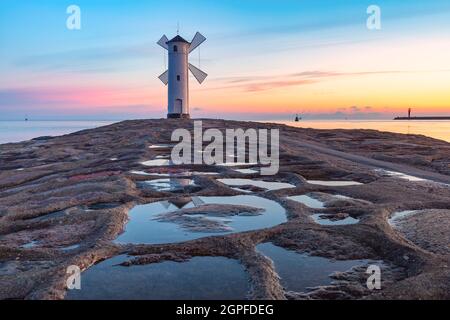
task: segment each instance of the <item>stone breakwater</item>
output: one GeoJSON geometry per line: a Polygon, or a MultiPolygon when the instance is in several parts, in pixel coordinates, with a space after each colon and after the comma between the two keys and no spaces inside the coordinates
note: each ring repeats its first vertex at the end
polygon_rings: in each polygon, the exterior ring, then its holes
{"type": "MultiPolygon", "coordinates": [[[[248,299],[450,299],[450,256],[447,237],[450,225],[450,144],[421,136],[386,133],[370,130],[319,130],[295,128],[280,125],[218,120],[203,120],[203,127],[223,130],[230,128],[280,128],[280,169],[277,175],[261,177],[256,166],[218,166],[196,165],[147,167],[142,162],[170,155],[170,148],[150,148],[151,145],[170,145],[172,129],[182,127],[192,131],[193,120],[159,120],[128,121],[59,137],[37,139],[19,143],[0,145],[0,286],[0,299],[63,299],[66,294],[67,266],[76,265],[85,270],[101,261],[121,255],[127,257],[123,265],[146,265],[167,261],[183,262],[200,257],[221,257],[233,259],[243,266],[248,279],[248,299]],[[214,234],[183,242],[159,244],[139,244],[114,242],[127,227],[128,212],[137,205],[156,202],[166,202],[172,206],[169,215],[158,220],[180,220],[184,226],[199,214],[232,219],[246,212],[249,219],[260,217],[256,209],[229,206],[230,215],[225,208],[197,202],[203,197],[229,197],[249,194],[276,202],[285,209],[286,222],[257,230],[214,234]],[[269,242],[284,249],[312,256],[335,260],[359,260],[382,261],[382,290],[367,290],[365,269],[358,267],[334,275],[335,282],[300,292],[291,292],[281,283],[274,264],[256,246],[269,242]],[[248,184],[234,188],[217,180],[241,178],[286,183],[294,187],[272,190],[248,184]],[[144,181],[160,179],[162,175],[193,180],[174,189],[141,188],[144,181]],[[320,194],[325,206],[316,209],[288,198],[308,194],[320,194]],[[318,214],[337,220],[350,217],[359,220],[354,225],[324,225],[314,221],[313,216],[318,214]],[[395,227],[387,222],[393,214],[404,210],[420,210],[420,215],[414,215],[395,227]],[[411,181],[384,174],[377,169],[392,170],[426,180],[411,181]],[[360,183],[312,183],[314,181],[352,181],[360,183]],[[190,202],[196,209],[182,208],[190,202]],[[241,172],[235,170],[244,168],[257,169],[241,172]]],[[[198,225],[188,225],[188,230],[198,230],[198,225]]],[[[201,228],[209,228],[203,218],[201,228]]]]}

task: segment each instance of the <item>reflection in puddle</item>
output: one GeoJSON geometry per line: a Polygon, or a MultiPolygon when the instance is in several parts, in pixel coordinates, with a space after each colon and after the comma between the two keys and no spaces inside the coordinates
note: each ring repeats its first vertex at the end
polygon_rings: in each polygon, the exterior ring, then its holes
{"type": "Polygon", "coordinates": [[[245,186],[249,185],[268,190],[277,190],[289,188],[295,188],[295,185],[294,185],[287,183],[270,181],[266,181],[249,179],[242,179],[236,178],[234,179],[220,179],[216,180],[218,181],[225,184],[229,186],[245,186]]]}
{"type": "Polygon", "coordinates": [[[355,181],[333,181],[315,180],[307,180],[307,181],[309,184],[327,186],[348,186],[361,185],[363,184],[355,181]]]}
{"type": "Polygon", "coordinates": [[[230,233],[261,229],[271,227],[283,223],[287,221],[284,208],[276,202],[261,197],[245,195],[240,196],[222,197],[194,197],[192,202],[183,203],[178,206],[168,201],[163,201],[147,204],[135,206],[129,213],[129,221],[124,232],[115,241],[119,243],[137,243],[160,244],[185,241],[208,236],[229,234],[230,233]],[[241,214],[230,216],[225,216],[221,224],[227,228],[222,228],[222,231],[218,231],[217,219],[212,221],[211,217],[217,217],[217,212],[202,212],[202,206],[209,204],[238,205],[264,209],[256,215],[245,215],[241,214]],[[197,207],[202,214],[195,216],[190,215],[188,220],[189,226],[181,224],[179,220],[175,221],[159,221],[166,214],[175,212],[181,208],[186,209],[197,207]],[[213,221],[217,223],[211,223],[211,229],[205,228],[206,222],[211,222],[213,221]],[[204,228],[201,232],[199,231],[193,231],[196,226],[204,228]]]}
{"type": "Polygon", "coordinates": [[[340,218],[335,215],[319,214],[315,214],[311,216],[315,222],[321,225],[333,226],[342,225],[348,225],[355,224],[359,223],[359,220],[347,215],[344,217],[340,218]]]}
{"type": "Polygon", "coordinates": [[[308,207],[316,209],[320,209],[324,208],[324,202],[323,202],[312,197],[307,195],[300,195],[298,196],[291,196],[287,197],[288,199],[296,201],[301,203],[307,206],[308,207]]]}
{"type": "Polygon", "coordinates": [[[398,222],[399,222],[405,218],[413,215],[418,213],[421,210],[406,210],[404,211],[394,212],[388,220],[388,223],[392,226],[397,226],[398,222]]]}
{"type": "Polygon", "coordinates": [[[166,178],[168,179],[159,179],[140,182],[140,184],[147,186],[156,191],[173,191],[182,190],[186,187],[191,186],[195,186],[195,184],[192,179],[166,178]]]}
{"type": "Polygon", "coordinates": [[[337,261],[295,252],[276,246],[271,243],[264,243],[257,246],[257,250],[262,253],[273,261],[276,271],[281,279],[281,283],[287,291],[305,292],[308,288],[324,285],[329,285],[333,281],[329,276],[335,272],[342,272],[350,270],[354,266],[367,264],[368,260],[353,260],[337,261]]]}
{"type": "Polygon", "coordinates": [[[169,261],[145,265],[126,267],[117,265],[127,260],[126,256],[122,255],[101,262],[82,273],[82,285],[81,290],[69,290],[65,299],[76,300],[201,300],[228,300],[232,299],[241,300],[245,299],[249,288],[248,277],[243,268],[236,260],[220,257],[195,257],[186,262],[175,262],[169,261]]]}

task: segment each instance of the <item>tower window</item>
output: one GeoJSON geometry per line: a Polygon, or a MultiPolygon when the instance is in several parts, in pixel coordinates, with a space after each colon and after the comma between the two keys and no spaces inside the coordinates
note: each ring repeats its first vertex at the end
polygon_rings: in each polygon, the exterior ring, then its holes
{"type": "Polygon", "coordinates": [[[181,79],[180,75],[177,75],[177,81],[180,81],[181,79]]]}
{"type": "Polygon", "coordinates": [[[178,48],[177,45],[174,45],[173,50],[174,52],[178,52],[178,48]]]}

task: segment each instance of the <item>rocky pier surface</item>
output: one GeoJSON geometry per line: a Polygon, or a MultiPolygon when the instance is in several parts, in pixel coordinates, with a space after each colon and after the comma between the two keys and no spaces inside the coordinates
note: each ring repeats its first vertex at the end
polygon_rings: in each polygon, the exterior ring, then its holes
{"type": "MultiPolygon", "coordinates": [[[[250,299],[450,299],[450,143],[416,135],[406,135],[368,130],[318,130],[273,124],[203,119],[203,129],[249,128],[280,129],[280,171],[274,176],[262,176],[257,173],[244,174],[234,170],[239,167],[195,165],[145,167],[142,162],[154,159],[165,159],[171,149],[151,145],[170,145],[173,128],[193,129],[193,120],[174,120],[156,119],[127,121],[58,137],[43,137],[19,143],[0,145],[0,299],[63,299],[66,293],[67,267],[75,264],[84,270],[103,260],[122,254],[132,257],[125,265],[146,264],[164,261],[184,261],[194,257],[218,256],[236,259],[243,265],[249,277],[250,299]],[[202,197],[247,195],[249,194],[275,201],[286,210],[287,222],[269,228],[206,237],[178,243],[156,244],[123,244],[113,241],[123,232],[128,220],[128,213],[135,205],[163,201],[181,205],[202,197]],[[272,262],[254,248],[265,241],[287,249],[336,260],[365,259],[383,261],[382,290],[369,290],[366,285],[365,269],[358,268],[334,275],[335,281],[330,285],[314,288],[305,292],[291,292],[283,288],[272,262]],[[293,188],[270,190],[248,186],[237,189],[221,183],[218,178],[242,178],[289,183],[293,188]],[[175,175],[179,178],[193,179],[194,184],[173,190],[156,190],[140,187],[143,181],[161,178],[161,174],[175,175]],[[337,218],[351,216],[360,222],[349,225],[319,225],[310,216],[319,213],[337,218]],[[304,194],[317,194],[326,200],[324,208],[314,209],[287,197],[304,194]],[[388,222],[393,213],[406,210],[420,210],[394,226],[388,222]],[[310,181],[355,181],[361,184],[342,186],[322,185],[310,181]],[[422,179],[416,182],[390,175],[393,171],[422,179]],[[335,194],[346,197],[331,199],[335,194]]],[[[244,211],[257,217],[259,210],[228,206],[228,211],[211,205],[203,208],[171,212],[165,220],[176,220],[211,211],[217,216],[236,216],[244,211]]]]}

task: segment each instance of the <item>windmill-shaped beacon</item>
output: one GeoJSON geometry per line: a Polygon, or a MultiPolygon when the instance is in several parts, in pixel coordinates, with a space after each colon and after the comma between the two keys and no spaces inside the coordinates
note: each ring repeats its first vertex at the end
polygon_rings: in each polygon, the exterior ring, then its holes
{"type": "Polygon", "coordinates": [[[189,118],[189,77],[188,68],[200,84],[206,79],[207,74],[188,62],[188,55],[192,52],[207,39],[197,31],[191,43],[178,35],[170,41],[165,35],[156,43],[168,51],[168,69],[158,77],[166,86],[168,83],[168,118],[189,118]]]}

